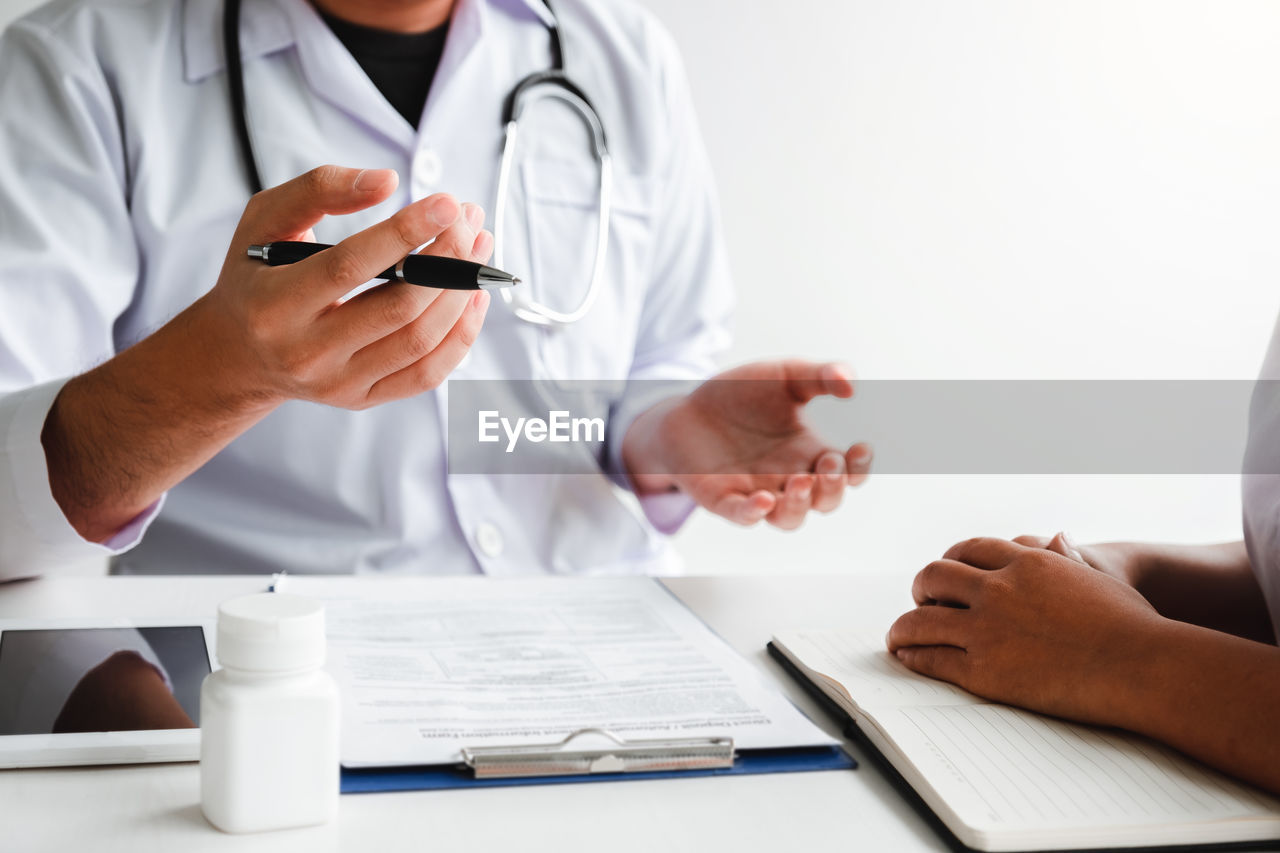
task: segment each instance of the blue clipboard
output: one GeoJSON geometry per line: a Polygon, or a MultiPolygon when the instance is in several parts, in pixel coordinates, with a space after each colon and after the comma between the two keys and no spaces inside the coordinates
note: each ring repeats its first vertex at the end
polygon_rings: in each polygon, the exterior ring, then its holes
{"type": "MultiPolygon", "coordinates": [[[[562,784],[611,781],[744,775],[857,769],[857,761],[838,745],[739,750],[733,753],[731,767],[667,769],[653,771],[570,773],[543,775],[477,778],[471,767],[461,764],[397,767],[341,768],[341,792],[345,794],[562,784]]],[[[655,583],[674,601],[687,610],[688,606],[655,579],[655,583]]]]}
{"type": "Polygon", "coordinates": [[[476,779],[469,768],[462,765],[442,765],[421,767],[341,769],[341,793],[363,793],[558,784],[649,779],[680,778],[855,769],[857,762],[839,746],[744,751],[739,753],[732,767],[719,769],[648,772],[580,774],[575,775],[476,779]]]}

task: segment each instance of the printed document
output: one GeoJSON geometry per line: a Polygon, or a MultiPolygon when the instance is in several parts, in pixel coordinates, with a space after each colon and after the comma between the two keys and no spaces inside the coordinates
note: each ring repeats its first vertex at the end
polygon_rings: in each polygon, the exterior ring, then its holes
{"type": "Polygon", "coordinates": [[[338,681],[343,697],[342,760],[349,767],[459,763],[462,748],[553,743],[583,728],[605,728],[626,739],[729,736],[739,749],[823,746],[835,743],[657,581],[649,578],[415,579],[289,578],[285,591],[324,600],[329,643],[327,668],[338,681]]]}

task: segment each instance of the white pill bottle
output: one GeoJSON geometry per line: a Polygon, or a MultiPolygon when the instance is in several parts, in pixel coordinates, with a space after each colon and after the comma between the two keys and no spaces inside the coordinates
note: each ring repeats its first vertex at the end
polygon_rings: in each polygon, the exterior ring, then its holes
{"type": "Polygon", "coordinates": [[[208,675],[202,685],[200,711],[201,743],[201,797],[204,816],[218,829],[232,834],[322,824],[336,814],[339,786],[339,695],[333,679],[322,669],[326,650],[323,605],[305,598],[278,593],[265,593],[228,600],[219,606],[217,629],[217,657],[222,669],[208,675]]]}

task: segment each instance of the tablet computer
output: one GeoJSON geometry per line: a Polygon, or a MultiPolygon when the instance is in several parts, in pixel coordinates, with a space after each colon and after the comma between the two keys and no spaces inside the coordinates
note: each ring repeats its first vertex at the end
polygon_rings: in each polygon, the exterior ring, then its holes
{"type": "Polygon", "coordinates": [[[2,768],[183,761],[199,759],[199,696],[203,678],[215,668],[214,623],[145,622],[115,619],[83,620],[0,620],[0,764],[2,768]]]}

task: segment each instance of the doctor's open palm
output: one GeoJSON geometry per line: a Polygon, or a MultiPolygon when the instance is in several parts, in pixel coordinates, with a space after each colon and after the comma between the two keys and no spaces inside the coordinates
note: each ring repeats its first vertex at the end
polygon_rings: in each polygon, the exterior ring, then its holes
{"type": "Polygon", "coordinates": [[[703,507],[736,523],[750,526],[762,520],[784,529],[798,528],[810,509],[828,513],[839,505],[846,487],[859,485],[867,477],[872,453],[866,444],[855,444],[844,450],[832,447],[804,423],[804,406],[817,396],[852,397],[854,390],[850,372],[841,365],[791,361],[752,363],[716,375],[685,397],[673,398],[641,415],[626,435],[623,457],[637,492],[645,495],[675,489],[686,493],[703,507]]]}

